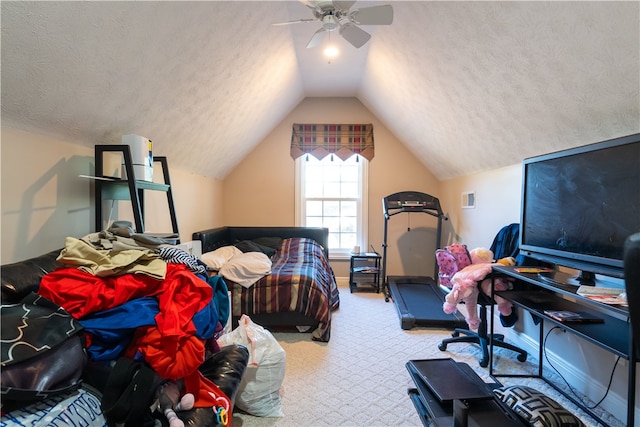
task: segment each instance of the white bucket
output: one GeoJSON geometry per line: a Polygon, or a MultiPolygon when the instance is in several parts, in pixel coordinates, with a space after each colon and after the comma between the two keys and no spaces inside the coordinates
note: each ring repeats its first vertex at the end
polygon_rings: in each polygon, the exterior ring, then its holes
{"type": "MultiPolygon", "coordinates": [[[[132,158],[132,164],[134,171],[134,176],[136,180],[140,180],[152,182],[153,180],[153,166],[152,141],[147,138],[138,135],[130,134],[122,136],[122,144],[129,145],[132,158]]],[[[126,179],[125,167],[123,163],[122,173],[122,177],[126,179]]]]}

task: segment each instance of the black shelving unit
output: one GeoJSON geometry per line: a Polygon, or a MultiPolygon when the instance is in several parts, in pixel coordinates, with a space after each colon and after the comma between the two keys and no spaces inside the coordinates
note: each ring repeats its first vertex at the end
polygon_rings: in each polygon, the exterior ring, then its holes
{"type": "Polygon", "coordinates": [[[373,287],[378,294],[380,291],[380,267],[381,255],[375,252],[362,252],[364,253],[351,254],[350,265],[350,276],[349,281],[350,291],[353,292],[359,289],[359,285],[368,285],[373,287]]]}
{"type": "Polygon", "coordinates": [[[166,193],[169,212],[172,224],[172,232],[179,235],[179,233],[166,156],[157,156],[153,158],[154,163],[158,163],[161,167],[163,174],[163,182],[159,183],[140,180],[135,179],[130,146],[123,144],[119,145],[95,145],[95,152],[95,227],[96,231],[104,230],[103,217],[103,200],[127,200],[131,202],[136,232],[145,233],[144,220],[144,191],[158,191],[166,193]],[[109,176],[105,174],[104,167],[104,153],[121,153],[122,161],[126,178],[109,176]]]}

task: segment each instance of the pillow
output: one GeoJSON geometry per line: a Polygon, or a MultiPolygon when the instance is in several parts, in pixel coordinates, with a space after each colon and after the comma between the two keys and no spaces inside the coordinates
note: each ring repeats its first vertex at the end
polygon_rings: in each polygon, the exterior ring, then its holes
{"type": "Polygon", "coordinates": [[[247,288],[251,286],[262,277],[270,273],[272,264],[271,260],[263,252],[246,252],[237,254],[222,266],[219,271],[219,275],[242,286],[247,288]]]}
{"type": "Polygon", "coordinates": [[[261,238],[257,238],[253,239],[254,242],[260,245],[272,248],[276,250],[280,248],[281,243],[283,239],[280,237],[259,237],[261,238]]]}
{"type": "Polygon", "coordinates": [[[223,246],[213,251],[207,252],[201,256],[201,260],[209,267],[215,270],[218,270],[227,262],[234,256],[242,253],[243,252],[234,246],[223,246]]]}
{"type": "Polygon", "coordinates": [[[583,422],[558,403],[549,397],[535,389],[525,386],[511,386],[495,389],[494,393],[518,415],[532,426],[537,427],[584,427],[583,422]]]}
{"type": "Polygon", "coordinates": [[[250,240],[245,240],[233,244],[244,253],[251,252],[261,252],[270,257],[276,253],[276,249],[266,246],[260,244],[250,240]]]}

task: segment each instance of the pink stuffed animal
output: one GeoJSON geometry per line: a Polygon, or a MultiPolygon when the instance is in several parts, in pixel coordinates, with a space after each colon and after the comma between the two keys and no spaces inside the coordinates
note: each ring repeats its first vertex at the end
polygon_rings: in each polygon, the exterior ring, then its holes
{"type": "MultiPolygon", "coordinates": [[[[490,295],[491,285],[491,279],[487,277],[491,271],[494,264],[492,251],[484,248],[477,248],[470,251],[472,264],[455,273],[451,279],[452,288],[446,297],[443,306],[443,311],[449,314],[457,312],[457,304],[462,302],[466,303],[467,315],[465,319],[471,329],[476,331],[479,326],[480,322],[477,311],[477,300],[480,288],[486,295],[490,295]]],[[[511,303],[496,295],[495,299],[498,306],[498,310],[502,316],[507,316],[511,315],[513,309],[511,303]]],[[[506,280],[501,278],[494,278],[495,290],[506,290],[512,288],[512,284],[506,280]]],[[[506,258],[499,261],[500,264],[507,265],[512,265],[516,263],[512,258],[506,258]]]]}
{"type": "Polygon", "coordinates": [[[173,381],[168,381],[158,389],[158,393],[159,407],[161,411],[165,416],[169,422],[170,427],[185,427],[184,422],[176,415],[176,411],[188,410],[193,408],[195,401],[194,394],[188,393],[181,397],[181,386],[173,381]]]}

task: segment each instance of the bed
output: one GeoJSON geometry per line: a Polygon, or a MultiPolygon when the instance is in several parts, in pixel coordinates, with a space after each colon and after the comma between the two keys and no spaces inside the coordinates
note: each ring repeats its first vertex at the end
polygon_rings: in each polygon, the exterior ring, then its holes
{"type": "Polygon", "coordinates": [[[332,312],[339,307],[339,294],[334,274],[328,262],[328,228],[292,227],[254,227],[226,226],[193,233],[192,239],[201,241],[203,254],[209,253],[223,247],[237,245],[243,242],[265,242],[265,238],[279,241],[276,252],[270,258],[272,262],[271,274],[264,276],[248,288],[232,281],[225,280],[231,292],[233,325],[237,325],[237,320],[242,314],[246,314],[256,323],[270,329],[289,328],[295,327],[299,330],[312,331],[312,340],[328,342],[330,337],[332,312]]]}

